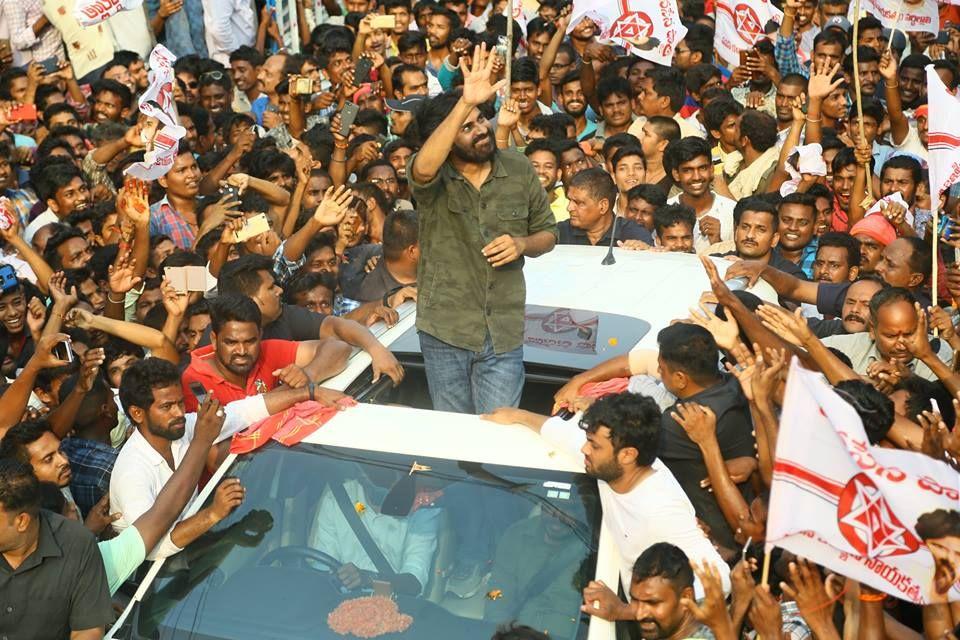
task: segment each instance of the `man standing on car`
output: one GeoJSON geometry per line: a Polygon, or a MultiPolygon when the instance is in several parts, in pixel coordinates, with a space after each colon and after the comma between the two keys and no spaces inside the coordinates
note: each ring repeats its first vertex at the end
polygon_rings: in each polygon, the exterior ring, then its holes
{"type": "Polygon", "coordinates": [[[550,251],[556,243],[556,224],[545,193],[530,163],[519,153],[496,149],[492,126],[478,107],[491,100],[505,81],[492,85],[490,79],[494,57],[482,46],[475,50],[472,64],[460,58],[464,80],[462,93],[448,92],[426,103],[418,116],[419,131],[432,132],[416,155],[411,158],[408,173],[420,217],[421,258],[419,263],[417,324],[433,409],[469,413],[484,413],[500,406],[518,406],[523,382],[522,342],[524,325],[525,283],[522,271],[524,256],[535,257],[550,251]]]}

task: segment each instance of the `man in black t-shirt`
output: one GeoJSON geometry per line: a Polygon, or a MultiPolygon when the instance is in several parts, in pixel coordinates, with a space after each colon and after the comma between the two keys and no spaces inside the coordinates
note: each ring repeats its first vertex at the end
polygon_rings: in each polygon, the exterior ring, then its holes
{"type": "MultiPolygon", "coordinates": [[[[354,321],[313,312],[301,307],[281,303],[283,291],[277,282],[272,270],[273,262],[271,258],[254,254],[249,254],[227,263],[221,272],[218,282],[219,295],[234,293],[251,298],[260,308],[262,316],[262,339],[309,340],[335,338],[366,351],[372,358],[373,380],[377,381],[381,374],[388,376],[398,385],[404,376],[403,368],[391,352],[382,345],[365,327],[354,321]]],[[[200,343],[209,344],[209,334],[200,343]]]]}
{"type": "MultiPolygon", "coordinates": [[[[699,326],[683,323],[667,327],[658,334],[660,371],[663,385],[683,403],[694,402],[712,409],[717,419],[716,436],[725,460],[754,456],[754,440],[748,404],[736,379],[720,373],[718,365],[718,347],[709,332],[699,326]]],[[[712,538],[724,547],[735,548],[734,534],[726,521],[714,495],[700,484],[709,475],[700,447],[688,437],[685,431],[670,415],[677,408],[675,404],[663,412],[661,420],[662,428],[658,456],[672,472],[694,506],[698,517],[710,528],[712,538]]],[[[750,491],[745,485],[740,487],[741,492],[750,491]]],[[[753,497],[745,494],[745,500],[753,497]]]]}

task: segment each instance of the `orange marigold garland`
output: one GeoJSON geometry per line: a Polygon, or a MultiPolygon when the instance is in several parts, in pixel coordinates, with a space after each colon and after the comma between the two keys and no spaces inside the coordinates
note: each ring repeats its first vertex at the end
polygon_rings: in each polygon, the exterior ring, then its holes
{"type": "Polygon", "coordinates": [[[342,635],[352,635],[362,638],[373,638],[390,633],[399,633],[404,631],[414,622],[410,615],[400,613],[397,603],[388,597],[380,596],[366,596],[343,602],[328,615],[328,626],[336,633],[342,635]]]}

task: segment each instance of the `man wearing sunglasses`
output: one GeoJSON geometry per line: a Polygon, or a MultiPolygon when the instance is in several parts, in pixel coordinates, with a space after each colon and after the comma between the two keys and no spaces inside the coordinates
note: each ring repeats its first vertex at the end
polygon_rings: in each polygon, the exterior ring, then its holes
{"type": "Polygon", "coordinates": [[[206,110],[213,116],[229,110],[232,99],[232,83],[226,72],[215,70],[211,70],[200,75],[198,83],[198,89],[199,105],[206,110]]]}

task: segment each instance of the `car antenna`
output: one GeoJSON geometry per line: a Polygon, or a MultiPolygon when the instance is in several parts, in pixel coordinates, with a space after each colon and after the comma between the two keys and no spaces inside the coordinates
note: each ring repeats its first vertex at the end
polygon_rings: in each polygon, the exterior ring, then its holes
{"type": "Polygon", "coordinates": [[[614,218],[611,231],[611,238],[608,251],[601,263],[603,265],[612,265],[616,263],[616,260],[613,254],[613,248],[616,235],[616,229],[618,216],[615,210],[614,212],[614,218]]]}

